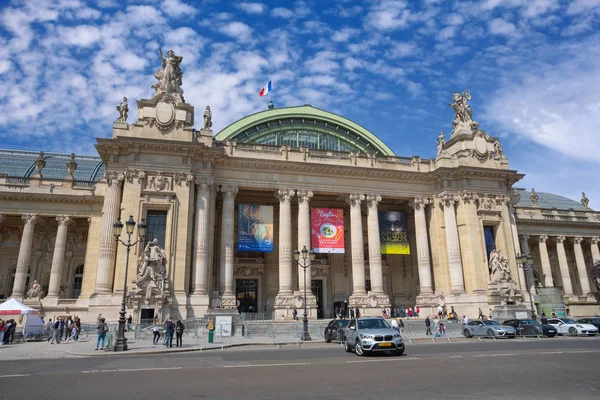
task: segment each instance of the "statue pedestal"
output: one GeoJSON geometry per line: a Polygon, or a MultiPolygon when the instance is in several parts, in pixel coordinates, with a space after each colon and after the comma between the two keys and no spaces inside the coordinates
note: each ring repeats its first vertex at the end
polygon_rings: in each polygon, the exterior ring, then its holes
{"type": "Polygon", "coordinates": [[[492,310],[493,317],[495,320],[520,319],[531,318],[531,310],[527,309],[526,305],[520,304],[515,304],[511,305],[499,305],[495,306],[492,310]]]}
{"type": "Polygon", "coordinates": [[[208,147],[212,147],[213,133],[211,129],[200,129],[199,133],[197,136],[198,142],[203,144],[207,146],[208,147]]]}

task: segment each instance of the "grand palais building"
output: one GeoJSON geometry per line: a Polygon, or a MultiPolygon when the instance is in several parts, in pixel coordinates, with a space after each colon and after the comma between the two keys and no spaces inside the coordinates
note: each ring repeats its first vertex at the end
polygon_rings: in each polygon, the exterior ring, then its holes
{"type": "MultiPolygon", "coordinates": [[[[248,313],[266,313],[276,319],[290,319],[294,308],[302,309],[305,289],[311,318],[331,318],[336,307],[358,307],[364,315],[380,315],[383,307],[418,306],[427,313],[441,304],[472,317],[504,304],[523,304],[529,309],[529,291],[538,313],[556,307],[573,316],[598,314],[598,280],[600,213],[589,208],[585,194],[580,202],[551,194],[520,189],[518,183],[524,175],[511,168],[498,139],[481,129],[472,118],[468,92],[454,94],[452,134],[438,136],[437,157],[429,159],[396,155],[385,143],[357,122],[309,105],[268,109],[243,118],[213,134],[211,111],[202,107],[204,121],[194,130],[195,108],[184,100],[176,56],[170,54],[156,74],[155,97],[137,101],[138,115],[128,117],[126,99],[120,106],[110,139],[96,139],[97,156],[6,150],[0,150],[0,299],[19,299],[51,318],[58,315],[78,315],[84,320],[94,320],[99,313],[111,321],[117,320],[125,286],[128,311],[136,322],[156,317],[197,318],[215,310],[236,309],[248,313]],[[143,240],[132,247],[127,265],[127,248],[115,240],[113,225],[119,217],[124,225],[131,216],[137,224],[130,241],[136,241],[141,220],[148,226],[143,240]],[[314,250],[315,258],[296,261],[293,252],[305,248],[314,250]],[[551,288],[557,294],[551,306],[539,293],[551,288]],[[530,255],[530,262],[524,262],[519,255],[530,255]]],[[[125,228],[119,238],[127,244],[125,228]]]]}

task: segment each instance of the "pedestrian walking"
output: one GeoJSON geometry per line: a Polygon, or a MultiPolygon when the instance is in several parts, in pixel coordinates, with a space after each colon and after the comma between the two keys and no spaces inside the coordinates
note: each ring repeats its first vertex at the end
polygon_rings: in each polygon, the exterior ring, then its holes
{"type": "Polygon", "coordinates": [[[431,321],[429,317],[430,316],[427,316],[425,321],[426,329],[426,335],[432,335],[431,328],[431,321]]]}
{"type": "Polygon", "coordinates": [[[157,319],[154,320],[153,333],[153,345],[157,345],[159,341],[160,337],[161,326],[159,324],[157,319]]]}
{"type": "Polygon", "coordinates": [[[173,337],[175,329],[175,325],[173,321],[173,320],[172,316],[167,322],[165,327],[166,335],[165,333],[166,338],[165,342],[165,346],[169,347],[173,347],[172,346],[173,337]]]}
{"type": "Polygon", "coordinates": [[[78,334],[79,332],[75,320],[74,320],[68,329],[71,333],[71,334],[67,340],[68,343],[71,339],[72,340],[75,342],[79,341],[78,340],[78,334]]]}
{"type": "Polygon", "coordinates": [[[439,326],[439,330],[440,336],[445,336],[446,332],[445,324],[444,323],[440,323],[439,326]]]}
{"type": "Polygon", "coordinates": [[[420,309],[417,305],[416,310],[416,317],[419,317],[420,315],[420,309]]]}
{"type": "Polygon", "coordinates": [[[70,328],[72,324],[72,320],[70,316],[68,316],[66,321],[63,321],[61,328],[61,337],[64,337],[64,340],[67,341],[70,335],[70,328]]]}
{"type": "Polygon", "coordinates": [[[358,307],[356,307],[355,312],[356,318],[359,318],[361,314],[360,315],[360,311],[358,307]]]}
{"type": "Polygon", "coordinates": [[[438,305],[437,313],[438,315],[438,319],[441,319],[443,315],[443,307],[440,305],[438,305]]]}
{"type": "Polygon", "coordinates": [[[294,308],[293,311],[293,320],[298,321],[298,313],[296,308],[294,308]]]}
{"type": "Polygon", "coordinates": [[[179,320],[177,320],[175,329],[176,335],[176,347],[182,347],[182,336],[185,329],[184,324],[179,320]]]}
{"type": "Polygon", "coordinates": [[[399,319],[398,321],[399,331],[402,338],[404,338],[404,327],[405,327],[404,323],[402,319],[399,319]]]}
{"type": "Polygon", "coordinates": [[[399,324],[397,320],[397,318],[396,320],[395,318],[391,320],[391,325],[392,329],[393,329],[397,331],[399,331],[399,324]]]}
{"type": "Polygon", "coordinates": [[[435,318],[433,322],[434,322],[434,329],[436,333],[435,334],[436,337],[439,337],[440,335],[440,320],[437,318],[435,318]]]}
{"type": "Polygon", "coordinates": [[[468,324],[469,321],[467,317],[465,316],[467,315],[463,315],[462,322],[462,324],[463,326],[468,324]]]}
{"type": "Polygon", "coordinates": [[[52,344],[59,344],[60,342],[60,336],[62,321],[61,322],[61,317],[58,317],[55,322],[53,326],[53,334],[49,341],[52,344]]]}
{"type": "Polygon", "coordinates": [[[409,319],[412,318],[413,314],[413,311],[411,307],[409,307],[408,310],[408,317],[409,319]]]}
{"type": "Polygon", "coordinates": [[[132,317],[133,316],[129,315],[126,321],[127,323],[127,331],[131,331],[132,321],[132,317]]]}
{"type": "Polygon", "coordinates": [[[479,309],[479,312],[478,319],[483,320],[483,318],[484,316],[482,311],[480,307],[479,309]]]}
{"type": "Polygon", "coordinates": [[[106,323],[104,318],[100,317],[98,321],[97,330],[97,338],[95,350],[99,349],[100,342],[101,344],[100,350],[103,350],[105,345],[105,341],[106,333],[108,332],[109,328],[107,323],[106,323]]]}
{"type": "Polygon", "coordinates": [[[4,320],[0,319],[0,346],[2,346],[4,341],[4,334],[5,324],[4,320]]]}
{"type": "Polygon", "coordinates": [[[334,317],[336,320],[339,316],[340,318],[340,310],[338,306],[335,306],[334,309],[334,317]]]}
{"type": "Polygon", "coordinates": [[[354,317],[354,309],[352,308],[349,309],[350,317],[352,320],[354,317]]]}

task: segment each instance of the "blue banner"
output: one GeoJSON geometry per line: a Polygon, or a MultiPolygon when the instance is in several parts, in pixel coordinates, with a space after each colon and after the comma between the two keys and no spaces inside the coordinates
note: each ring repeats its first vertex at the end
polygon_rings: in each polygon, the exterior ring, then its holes
{"type": "Polygon", "coordinates": [[[237,251],[266,252],[273,252],[273,206],[255,205],[249,205],[239,204],[238,213],[238,240],[237,251]]]}

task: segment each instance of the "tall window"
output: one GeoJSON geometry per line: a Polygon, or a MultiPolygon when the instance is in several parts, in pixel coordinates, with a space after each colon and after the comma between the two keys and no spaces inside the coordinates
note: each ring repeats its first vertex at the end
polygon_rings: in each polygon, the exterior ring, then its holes
{"type": "Polygon", "coordinates": [[[494,226],[484,226],[484,233],[486,249],[487,257],[489,261],[490,254],[492,251],[496,249],[495,234],[494,226]]]}
{"type": "Polygon", "coordinates": [[[76,268],[73,280],[72,293],[72,298],[77,298],[80,296],[82,287],[83,277],[83,270],[84,266],[80,264],[80,266],[76,268]]]}
{"type": "Polygon", "coordinates": [[[147,228],[146,238],[145,239],[146,243],[155,239],[157,239],[160,247],[164,249],[165,247],[166,226],[167,216],[167,211],[161,210],[148,210],[146,218],[147,228]]]}

